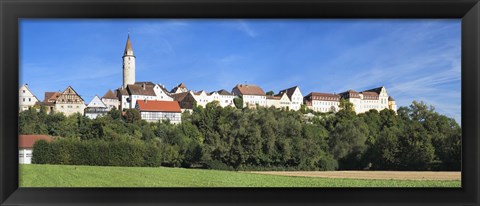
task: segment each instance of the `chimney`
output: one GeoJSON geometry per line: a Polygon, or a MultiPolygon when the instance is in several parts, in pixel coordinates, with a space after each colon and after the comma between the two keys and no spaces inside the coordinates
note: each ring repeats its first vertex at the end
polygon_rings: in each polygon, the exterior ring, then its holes
{"type": "Polygon", "coordinates": [[[145,90],[146,86],[145,82],[144,84],[143,82],[142,85],[143,90],[145,90]]]}

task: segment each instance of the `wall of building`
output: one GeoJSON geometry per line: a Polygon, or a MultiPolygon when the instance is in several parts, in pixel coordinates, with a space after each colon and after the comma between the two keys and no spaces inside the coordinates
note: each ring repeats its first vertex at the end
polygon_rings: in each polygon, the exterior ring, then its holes
{"type": "Polygon", "coordinates": [[[75,104],[73,103],[58,103],[58,101],[55,105],[55,111],[64,113],[67,116],[69,116],[76,113],[81,113],[79,114],[84,115],[84,111],[86,107],[87,106],[82,103],[75,104]]]}
{"type": "Polygon", "coordinates": [[[169,120],[173,124],[177,124],[181,123],[181,113],[179,112],[156,112],[144,111],[140,111],[140,114],[142,119],[147,121],[148,122],[153,122],[169,120]]]}

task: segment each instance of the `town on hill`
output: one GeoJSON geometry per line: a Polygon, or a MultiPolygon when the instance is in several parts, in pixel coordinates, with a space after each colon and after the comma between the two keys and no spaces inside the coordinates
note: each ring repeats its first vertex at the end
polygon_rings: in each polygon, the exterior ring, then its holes
{"type": "Polygon", "coordinates": [[[28,84],[22,85],[19,90],[19,112],[24,111],[32,107],[39,108],[44,107],[47,112],[61,112],[67,116],[78,113],[93,119],[100,115],[104,115],[113,108],[121,110],[132,109],[137,109],[144,120],[151,122],[167,120],[175,124],[181,122],[181,112],[192,111],[194,105],[205,107],[209,103],[216,101],[222,107],[252,108],[261,107],[272,107],[281,109],[298,111],[303,107],[316,112],[336,112],[341,109],[340,102],[347,101],[352,104],[352,108],[357,114],[366,112],[372,109],[378,110],[389,109],[397,112],[397,106],[394,100],[387,92],[384,86],[359,92],[353,90],[337,93],[310,92],[304,97],[298,85],[279,91],[276,95],[272,90],[266,93],[260,86],[252,84],[238,84],[233,87],[230,92],[224,89],[208,92],[203,90],[195,91],[188,89],[184,82],[169,90],[164,85],[151,82],[137,82],[135,78],[135,57],[129,35],[128,35],[123,57],[123,84],[117,89],[109,89],[102,97],[96,96],[88,103],[70,86],[61,92],[45,92],[43,101],[39,100],[31,91],[28,84]]]}

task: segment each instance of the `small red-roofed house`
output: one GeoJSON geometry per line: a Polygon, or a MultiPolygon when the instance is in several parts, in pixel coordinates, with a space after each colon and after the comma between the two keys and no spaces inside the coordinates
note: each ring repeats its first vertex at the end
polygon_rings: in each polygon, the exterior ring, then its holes
{"type": "Polygon", "coordinates": [[[19,146],[18,144],[19,150],[19,163],[22,164],[31,164],[32,156],[33,146],[37,141],[42,140],[48,141],[52,141],[51,137],[47,135],[19,135],[19,146]]]}
{"type": "Polygon", "coordinates": [[[152,122],[169,120],[172,124],[176,124],[181,123],[181,109],[177,101],[169,101],[147,100],[137,100],[135,108],[139,111],[142,119],[148,122],[152,122]]]}

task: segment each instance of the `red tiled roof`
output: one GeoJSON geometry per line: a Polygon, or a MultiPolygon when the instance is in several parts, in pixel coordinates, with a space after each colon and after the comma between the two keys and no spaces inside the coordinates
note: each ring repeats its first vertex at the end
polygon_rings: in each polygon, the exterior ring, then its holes
{"type": "Polygon", "coordinates": [[[62,93],[58,92],[45,92],[44,101],[45,102],[55,102],[56,100],[62,93]]]}
{"type": "Polygon", "coordinates": [[[326,93],[312,92],[306,96],[305,97],[306,99],[310,101],[313,100],[330,101],[339,101],[340,97],[340,95],[336,94],[326,93]],[[325,98],[322,98],[323,97],[325,98]]]}
{"type": "Polygon", "coordinates": [[[19,142],[19,148],[33,148],[34,143],[39,140],[43,140],[50,141],[54,140],[49,136],[47,135],[19,135],[19,139],[18,144],[19,142]]]}
{"type": "Polygon", "coordinates": [[[176,101],[164,101],[150,100],[146,101],[142,100],[137,100],[136,107],[138,109],[141,111],[149,111],[168,112],[181,112],[181,110],[178,102],[176,101]]]}
{"type": "Polygon", "coordinates": [[[237,84],[232,91],[232,93],[235,93],[234,90],[238,90],[239,93],[243,95],[262,95],[262,96],[266,95],[264,91],[259,87],[255,85],[237,84]]]}

